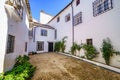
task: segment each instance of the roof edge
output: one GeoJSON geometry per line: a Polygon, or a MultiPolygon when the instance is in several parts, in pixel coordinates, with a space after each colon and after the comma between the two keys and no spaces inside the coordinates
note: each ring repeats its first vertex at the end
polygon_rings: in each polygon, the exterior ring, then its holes
{"type": "Polygon", "coordinates": [[[54,19],[60,14],[73,3],[74,0],[73,0],[65,7],[56,15],[47,23],[49,23],[54,19]]]}

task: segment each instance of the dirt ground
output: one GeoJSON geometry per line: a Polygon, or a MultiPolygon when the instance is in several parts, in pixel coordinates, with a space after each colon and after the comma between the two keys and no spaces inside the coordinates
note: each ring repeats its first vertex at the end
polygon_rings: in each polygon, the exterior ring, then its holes
{"type": "Polygon", "coordinates": [[[36,70],[33,77],[32,76],[32,80],[120,80],[120,74],[115,73],[102,68],[96,66],[88,63],[86,62],[84,62],[74,58],[66,56],[56,53],[42,53],[44,54],[31,55],[30,58],[30,63],[34,65],[35,67],[36,65],[36,70]]]}

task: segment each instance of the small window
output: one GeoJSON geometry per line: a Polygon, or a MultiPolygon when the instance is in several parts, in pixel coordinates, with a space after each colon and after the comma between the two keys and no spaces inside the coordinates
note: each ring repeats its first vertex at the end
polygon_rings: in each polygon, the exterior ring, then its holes
{"type": "Polygon", "coordinates": [[[57,22],[61,21],[60,20],[60,17],[57,17],[57,22]]]}
{"type": "Polygon", "coordinates": [[[94,17],[99,15],[107,11],[112,9],[113,8],[112,4],[112,0],[97,0],[93,2],[93,15],[94,17]]]}
{"type": "Polygon", "coordinates": [[[88,45],[93,45],[92,39],[88,39],[86,40],[87,44],[88,45]]]}
{"type": "Polygon", "coordinates": [[[44,42],[38,41],[37,42],[37,51],[43,51],[44,49],[44,42]]]}
{"type": "Polygon", "coordinates": [[[13,53],[14,51],[14,46],[15,36],[9,35],[8,35],[7,48],[7,53],[13,53]]]}
{"type": "Polygon", "coordinates": [[[57,39],[57,30],[55,30],[55,39],[57,39]]]}
{"type": "Polygon", "coordinates": [[[77,7],[80,3],[80,0],[76,0],[76,5],[77,7]]]}
{"type": "Polygon", "coordinates": [[[27,52],[27,42],[25,42],[25,52],[27,52]]]}
{"type": "Polygon", "coordinates": [[[65,22],[71,21],[70,20],[70,14],[69,14],[65,16],[65,22]]]}
{"type": "Polygon", "coordinates": [[[41,36],[47,36],[47,30],[41,29],[41,36]]]}
{"type": "Polygon", "coordinates": [[[80,12],[74,16],[74,26],[78,25],[78,24],[82,23],[82,12],[80,12]]]}
{"type": "Polygon", "coordinates": [[[33,29],[31,30],[29,30],[29,36],[32,37],[33,37],[33,29]]]}

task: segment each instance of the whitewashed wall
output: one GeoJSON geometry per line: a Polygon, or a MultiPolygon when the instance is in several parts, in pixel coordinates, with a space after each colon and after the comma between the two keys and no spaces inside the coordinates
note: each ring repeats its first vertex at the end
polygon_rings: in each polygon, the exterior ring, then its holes
{"type": "MultiPolygon", "coordinates": [[[[5,36],[7,40],[8,36],[8,34],[15,36],[15,40],[14,51],[15,52],[11,53],[8,54],[4,52],[4,56],[6,56],[2,58],[4,58],[4,65],[3,63],[4,70],[2,71],[7,71],[11,69],[13,66],[15,62],[16,57],[19,55],[27,55],[28,53],[29,52],[25,52],[25,42],[28,42],[28,31],[29,25],[27,16],[26,12],[27,12],[25,9],[24,7],[23,20],[19,22],[16,21],[11,17],[4,15],[8,13],[4,12],[3,11],[1,15],[2,20],[1,18],[2,21],[1,22],[3,22],[3,20],[7,18],[9,20],[6,20],[4,24],[6,24],[6,26],[5,26],[0,30],[4,30],[4,27],[7,31],[7,34],[4,34],[4,38],[5,36]],[[2,17],[3,16],[5,17],[2,17]]],[[[7,48],[6,44],[7,46],[7,42],[8,41],[4,40],[5,42],[2,41],[2,43],[4,43],[7,48]]],[[[6,51],[6,47],[5,50],[3,51],[6,51]]],[[[5,45],[1,46],[4,48],[3,46],[5,45]]],[[[4,31],[3,33],[5,33],[4,31]]],[[[25,5],[24,6],[25,8],[25,5]]]]}
{"type": "MultiPolygon", "coordinates": [[[[94,0],[87,1],[83,0],[81,0],[80,5],[76,7],[75,2],[73,3],[74,7],[74,14],[76,14],[80,11],[82,11],[83,15],[82,14],[83,23],[76,26],[75,27],[75,42],[79,43],[80,45],[81,41],[86,44],[86,39],[92,38],[93,40],[93,44],[97,49],[100,53],[100,49],[102,44],[103,39],[106,39],[108,36],[111,40],[113,45],[116,50],[120,51],[120,42],[119,44],[120,38],[120,31],[119,33],[120,27],[120,22],[119,24],[120,18],[120,9],[119,11],[120,7],[120,1],[118,0],[113,0],[113,9],[104,13],[99,15],[100,16],[93,17],[93,10],[92,3],[94,0]]],[[[118,68],[120,65],[119,60],[120,62],[120,56],[114,56],[111,61],[111,65],[116,65],[118,68]]],[[[96,59],[97,61],[104,62],[104,59],[102,57],[102,53],[99,54],[101,55],[97,58],[96,59]]]]}
{"type": "Polygon", "coordinates": [[[54,17],[42,11],[40,11],[40,23],[42,24],[46,24],[54,17]]]}
{"type": "MultiPolygon", "coordinates": [[[[104,59],[102,57],[102,52],[101,54],[100,50],[102,43],[103,39],[107,38],[108,36],[111,40],[113,45],[116,50],[120,51],[120,42],[119,44],[120,38],[120,31],[119,33],[120,27],[120,4],[119,6],[120,2],[119,0],[113,0],[113,9],[106,12],[98,16],[94,17],[93,16],[93,10],[92,3],[96,0],[90,0],[88,1],[84,0],[80,0],[80,3],[77,7],[76,4],[76,0],[74,0],[72,4],[73,5],[73,9],[74,13],[73,15],[75,15],[80,12],[82,12],[82,23],[76,26],[74,26],[74,38],[75,42],[79,44],[84,43],[86,43],[86,39],[88,39],[92,38],[93,40],[93,44],[97,49],[100,52],[99,57],[98,57],[94,60],[105,63],[104,62],[104,59]]],[[[59,40],[63,38],[64,36],[68,36],[69,40],[67,40],[67,47],[66,51],[69,51],[72,44],[72,31],[71,29],[72,25],[71,20],[69,24],[65,23],[65,14],[69,14],[67,13],[72,12],[70,6],[67,8],[58,15],[59,17],[60,15],[60,22],[57,23],[57,17],[54,18],[49,24],[57,29],[57,40],[59,40]]],[[[118,56],[114,55],[111,60],[111,65],[113,66],[120,67],[120,56],[118,56]]]]}
{"type": "Polygon", "coordinates": [[[48,52],[48,42],[55,42],[55,37],[54,34],[55,34],[55,30],[54,29],[48,29],[48,28],[36,27],[34,28],[34,32],[33,33],[35,33],[34,37],[32,39],[30,39],[30,43],[29,42],[30,46],[29,46],[29,52],[31,52],[34,51],[38,53],[41,53],[41,52],[48,52]],[[44,41],[44,50],[43,51],[37,51],[37,41],[44,41]],[[41,36],[41,29],[47,30],[47,36],[41,36]],[[35,39],[34,38],[35,38],[35,39]],[[33,39],[34,39],[34,40],[33,39]]]}
{"type": "Polygon", "coordinates": [[[72,15],[71,6],[68,6],[66,10],[65,10],[52,20],[49,24],[50,25],[56,29],[57,31],[57,40],[56,38],[57,41],[62,40],[63,37],[67,36],[69,38],[65,39],[67,40],[66,43],[66,48],[65,52],[69,52],[70,50],[71,45],[72,47],[72,15]],[[65,21],[65,16],[70,13],[70,21],[66,22],[65,21]],[[57,17],[60,17],[60,21],[58,23],[57,21],[57,17]]]}
{"type": "Polygon", "coordinates": [[[4,56],[6,52],[6,42],[7,42],[6,36],[7,37],[7,31],[8,31],[8,27],[7,26],[8,26],[7,21],[9,20],[7,19],[7,14],[5,14],[6,12],[4,7],[4,2],[5,0],[0,0],[0,27],[1,29],[0,29],[0,45],[2,45],[0,46],[0,73],[4,71],[4,58],[5,56],[4,56]],[[3,14],[4,13],[4,14],[3,14]]]}

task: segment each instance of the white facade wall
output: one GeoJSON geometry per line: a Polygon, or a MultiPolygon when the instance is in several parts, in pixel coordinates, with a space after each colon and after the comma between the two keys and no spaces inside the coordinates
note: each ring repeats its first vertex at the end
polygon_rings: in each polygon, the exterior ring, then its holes
{"type": "Polygon", "coordinates": [[[1,33],[0,38],[2,35],[1,41],[0,39],[0,44],[1,44],[3,45],[0,47],[0,51],[1,53],[2,52],[2,54],[1,54],[2,56],[0,56],[1,57],[3,58],[2,63],[0,63],[0,69],[3,69],[1,70],[0,71],[1,72],[2,72],[10,70],[13,66],[15,62],[16,57],[20,55],[26,55],[28,54],[28,50],[26,53],[25,50],[25,42],[29,43],[28,42],[29,37],[28,39],[28,33],[29,23],[27,15],[27,11],[25,7],[26,6],[24,2],[23,20],[21,21],[17,21],[12,17],[8,16],[10,15],[6,16],[6,15],[9,13],[5,12],[4,8],[5,10],[4,6],[2,6],[6,3],[2,3],[4,4],[2,5],[0,5],[2,8],[2,12],[0,14],[1,14],[0,18],[1,18],[0,24],[2,24],[1,29],[3,31],[0,31],[2,34],[1,33]],[[7,43],[8,36],[9,34],[15,36],[14,47],[14,52],[12,53],[6,53],[7,43]],[[2,51],[1,50],[1,48],[2,46],[2,51]]]}
{"type": "Polygon", "coordinates": [[[53,42],[54,43],[55,42],[55,38],[54,33],[55,35],[55,30],[53,29],[44,28],[40,27],[34,27],[33,30],[34,31],[33,34],[34,35],[32,39],[30,39],[29,48],[29,52],[33,52],[31,51],[39,53],[45,52],[48,52],[48,42],[53,42]],[[44,43],[44,50],[42,51],[37,51],[37,41],[43,41],[44,43]],[[47,36],[41,36],[41,29],[46,30],[47,30],[47,36]]]}
{"type": "Polygon", "coordinates": [[[0,19],[1,17],[0,22],[0,29],[1,27],[0,32],[0,46],[1,44],[0,49],[0,72],[3,72],[4,70],[4,59],[6,51],[6,46],[7,38],[6,40],[7,37],[7,32],[8,34],[7,30],[8,32],[8,26],[7,28],[8,24],[6,22],[8,21],[7,16],[7,14],[2,14],[5,13],[6,13],[4,6],[4,4],[5,0],[0,0],[0,19]]]}
{"type": "Polygon", "coordinates": [[[54,17],[42,11],[40,13],[40,23],[42,24],[46,24],[54,17]]]}
{"type": "MultiPolygon", "coordinates": [[[[103,39],[106,39],[108,37],[110,38],[114,47],[117,51],[120,51],[120,42],[119,44],[120,38],[120,31],[119,33],[120,27],[120,4],[119,6],[120,2],[119,0],[113,0],[113,9],[110,10],[104,13],[99,15],[100,16],[93,17],[93,7],[92,3],[96,0],[90,0],[88,1],[84,0],[80,0],[80,3],[77,7],[76,4],[76,0],[74,0],[72,4],[73,5],[73,15],[75,16],[77,13],[82,12],[82,23],[78,25],[74,26],[74,40],[77,44],[86,43],[86,39],[93,39],[93,44],[97,49],[100,52],[99,57],[98,57],[95,59],[96,61],[104,63],[104,59],[102,58],[102,54],[100,50],[102,43],[103,39]]],[[[72,10],[70,6],[64,10],[58,15],[56,16],[60,16],[60,22],[57,23],[57,17],[56,17],[48,24],[57,29],[57,40],[61,40],[64,36],[68,36],[67,45],[66,43],[67,47],[66,51],[70,52],[70,48],[72,44],[72,23],[71,21],[66,23],[65,20],[65,15],[69,13],[71,14],[72,10]]],[[[120,62],[119,64],[120,58],[119,60],[120,56],[118,55],[114,55],[111,60],[111,65],[113,66],[120,67],[120,62]]]]}
{"type": "Polygon", "coordinates": [[[65,36],[69,37],[66,39],[66,48],[65,52],[67,52],[67,54],[70,50],[71,45],[72,47],[72,13],[71,8],[72,10],[71,6],[68,6],[67,8],[56,17],[48,24],[51,25],[53,27],[57,30],[57,39],[55,40],[59,41],[63,39],[61,38],[64,38],[65,36]],[[70,21],[66,22],[65,21],[65,16],[70,13],[70,21]],[[60,21],[58,23],[57,21],[57,17],[60,17],[60,21]]]}
{"type": "MultiPolygon", "coordinates": [[[[75,36],[75,42],[80,43],[78,44],[85,43],[86,43],[86,39],[93,39],[93,44],[97,49],[100,53],[100,49],[102,44],[103,39],[106,39],[108,36],[112,42],[112,43],[114,47],[117,51],[120,51],[120,42],[119,44],[120,38],[120,31],[119,33],[120,26],[119,28],[120,24],[119,22],[120,20],[120,5],[119,7],[120,1],[118,0],[113,0],[113,9],[108,11],[104,13],[99,15],[100,16],[93,17],[93,11],[92,2],[94,2],[94,0],[89,1],[81,0],[80,5],[76,7],[75,8],[76,4],[75,6],[75,0],[73,4],[74,6],[74,14],[76,14],[80,11],[82,11],[83,22],[80,24],[74,27],[75,33],[74,32],[75,36]]],[[[111,65],[116,65],[118,67],[120,66],[120,62],[119,64],[120,59],[119,58],[120,56],[114,56],[111,61],[111,65]]],[[[104,62],[104,59],[102,58],[102,54],[101,52],[98,58],[95,59],[100,62],[104,62]]]]}

